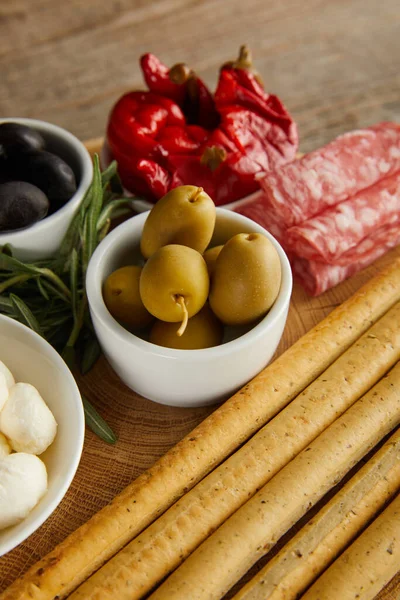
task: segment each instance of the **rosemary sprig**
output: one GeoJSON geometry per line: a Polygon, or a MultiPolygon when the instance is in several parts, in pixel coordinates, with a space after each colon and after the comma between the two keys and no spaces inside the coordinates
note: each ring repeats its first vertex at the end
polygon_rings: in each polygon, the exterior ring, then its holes
{"type": "MultiPolygon", "coordinates": [[[[113,162],[101,173],[97,154],[93,161],[94,173],[92,182],[61,243],[60,248],[55,258],[34,263],[23,262],[15,258],[9,245],[0,246],[0,312],[14,318],[28,326],[48,340],[60,353],[73,373],[78,369],[84,374],[90,370],[100,355],[100,350],[91,321],[85,289],[85,275],[92,254],[109,229],[112,217],[124,207],[128,207],[131,199],[122,197],[123,190],[118,175],[116,161],[113,162]]],[[[82,396],[87,424],[101,439],[111,444],[115,443],[117,438],[111,429],[86,398],[82,396]]]]}

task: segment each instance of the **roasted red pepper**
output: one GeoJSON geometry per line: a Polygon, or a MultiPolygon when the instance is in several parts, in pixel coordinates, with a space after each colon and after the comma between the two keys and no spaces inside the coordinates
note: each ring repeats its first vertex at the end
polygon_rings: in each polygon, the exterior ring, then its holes
{"type": "Polygon", "coordinates": [[[216,204],[225,204],[243,197],[259,189],[256,175],[294,159],[298,146],[297,127],[278,97],[266,93],[258,76],[252,69],[250,56],[246,47],[242,47],[238,61],[223,65],[214,97],[202,80],[185,65],[179,64],[169,69],[152,54],[142,56],[141,64],[150,92],[131,92],[122,97],[114,107],[110,115],[107,132],[107,139],[111,154],[118,162],[121,177],[126,189],[155,201],[172,188],[184,184],[200,185],[210,194],[216,204]]]}
{"type": "Polygon", "coordinates": [[[170,187],[171,174],[164,166],[166,158],[171,154],[175,155],[198,152],[207,137],[207,131],[196,125],[187,125],[186,120],[179,106],[169,98],[149,92],[130,92],[120,98],[111,112],[107,131],[107,139],[110,152],[118,162],[120,175],[125,187],[132,192],[140,194],[150,199],[156,200],[167,192],[170,187]]]}
{"type": "Polygon", "coordinates": [[[207,129],[213,129],[219,124],[219,116],[216,109],[214,99],[204,82],[188,67],[183,63],[178,63],[169,69],[152,54],[148,53],[141,57],[141,65],[146,83],[152,92],[165,96],[176,102],[181,108],[186,118],[188,124],[196,124],[207,129]]]}

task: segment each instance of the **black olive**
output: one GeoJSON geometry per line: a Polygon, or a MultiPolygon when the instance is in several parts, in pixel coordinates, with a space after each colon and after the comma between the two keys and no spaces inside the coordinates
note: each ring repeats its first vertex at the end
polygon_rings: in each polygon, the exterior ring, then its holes
{"type": "Polygon", "coordinates": [[[21,155],[16,157],[11,167],[15,179],[27,181],[41,189],[46,195],[50,202],[51,212],[53,212],[62,206],[72,197],[76,190],[76,181],[74,173],[70,166],[62,159],[56,155],[46,151],[32,153],[21,155]]]}
{"type": "Polygon", "coordinates": [[[3,183],[10,181],[15,180],[15,179],[10,172],[8,166],[8,161],[4,159],[0,156],[0,184],[3,183]]]}
{"type": "Polygon", "coordinates": [[[39,132],[27,126],[18,123],[10,122],[5,122],[0,124],[0,156],[10,157],[22,153],[44,150],[45,145],[45,141],[39,132]]]}
{"type": "Polygon", "coordinates": [[[11,182],[0,184],[0,231],[9,231],[24,228],[38,221],[47,215],[49,207],[49,201],[45,194],[37,187],[27,182],[20,181],[11,182]]]}

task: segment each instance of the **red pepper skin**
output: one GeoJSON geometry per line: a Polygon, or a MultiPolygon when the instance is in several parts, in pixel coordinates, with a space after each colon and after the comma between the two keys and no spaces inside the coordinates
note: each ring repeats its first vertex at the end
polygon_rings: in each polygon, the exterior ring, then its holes
{"type": "Polygon", "coordinates": [[[112,156],[118,163],[118,171],[124,186],[128,190],[142,197],[149,199],[154,202],[167,193],[171,186],[171,175],[168,170],[156,162],[145,158],[141,158],[136,155],[128,156],[117,153],[112,156]]]}
{"type": "Polygon", "coordinates": [[[185,87],[180,84],[174,83],[170,78],[169,73],[170,69],[153,54],[148,53],[141,56],[140,63],[145,81],[150,91],[161,95],[171,99],[181,107],[183,104],[186,93],[185,87]]]}
{"type": "Polygon", "coordinates": [[[194,181],[208,193],[216,205],[223,205],[242,198],[258,190],[259,186],[254,176],[256,172],[262,171],[249,158],[239,152],[231,152],[223,162],[212,172],[208,166],[201,163],[200,156],[187,156],[177,155],[168,157],[168,170],[173,173],[171,181],[171,188],[186,184],[190,181],[194,181]]]}
{"type": "Polygon", "coordinates": [[[196,123],[206,129],[211,130],[215,129],[218,125],[220,120],[219,115],[216,109],[214,98],[208,88],[200,78],[193,74],[189,78],[186,84],[186,94],[183,106],[183,111],[187,117],[189,123],[196,123]]]}
{"type": "Polygon", "coordinates": [[[117,149],[127,154],[140,152],[141,156],[154,156],[158,154],[156,137],[159,131],[167,126],[172,126],[185,128],[186,124],[185,118],[179,107],[169,99],[150,92],[131,92],[121,97],[111,111],[107,132],[108,142],[113,155],[117,149]]]}
{"type": "Polygon", "coordinates": [[[172,176],[164,167],[165,157],[171,153],[175,154],[197,152],[207,139],[208,133],[200,126],[187,126],[185,118],[179,106],[169,99],[151,92],[131,92],[121,97],[111,111],[107,131],[107,140],[111,154],[118,162],[120,175],[125,187],[129,190],[154,200],[158,199],[167,192],[172,176]]]}
{"type": "Polygon", "coordinates": [[[251,153],[254,159],[264,165],[266,171],[279,165],[294,159],[298,146],[298,138],[297,127],[281,101],[275,96],[266,93],[253,75],[244,69],[232,69],[224,68],[221,72],[215,96],[216,105],[221,117],[221,123],[220,127],[242,147],[243,151],[251,153]]]}
{"type": "Polygon", "coordinates": [[[192,126],[188,125],[185,128],[177,126],[165,126],[160,132],[157,137],[158,144],[162,147],[163,150],[169,154],[185,154],[198,151],[200,146],[205,142],[208,136],[207,132],[201,127],[192,125],[192,126]]]}
{"type": "Polygon", "coordinates": [[[220,127],[230,139],[234,140],[238,148],[249,158],[262,168],[263,171],[268,171],[273,169],[294,159],[296,152],[297,146],[291,142],[280,126],[261,117],[256,113],[233,106],[228,108],[222,112],[222,119],[220,127]]]}
{"type": "Polygon", "coordinates": [[[149,192],[150,190],[157,200],[162,197],[169,191],[171,183],[171,177],[167,170],[160,165],[150,160],[143,159],[137,162],[137,173],[140,178],[147,187],[149,192]]]}
{"type": "Polygon", "coordinates": [[[145,81],[150,91],[168,97],[179,105],[186,117],[187,123],[191,124],[195,124],[210,130],[215,128],[218,124],[219,120],[219,116],[216,110],[214,99],[212,94],[202,80],[190,69],[186,68],[186,74],[178,84],[171,80],[171,74],[176,67],[169,68],[150,52],[141,57],[140,61],[145,81]]]}
{"type": "Polygon", "coordinates": [[[299,144],[296,125],[279,98],[265,91],[257,76],[252,72],[250,53],[243,46],[238,60],[222,67],[216,91],[213,97],[203,82],[183,64],[169,69],[152,54],[145,54],[141,60],[144,76],[151,92],[132,92],[122,97],[111,111],[107,132],[107,139],[111,154],[118,162],[121,178],[126,188],[154,202],[170,189],[183,184],[191,184],[203,187],[218,205],[235,201],[259,189],[258,175],[294,159],[299,144]]]}

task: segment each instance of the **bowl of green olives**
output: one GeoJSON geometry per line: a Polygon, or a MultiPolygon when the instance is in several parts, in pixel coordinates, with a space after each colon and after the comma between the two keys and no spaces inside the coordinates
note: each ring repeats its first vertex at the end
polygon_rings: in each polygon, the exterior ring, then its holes
{"type": "Polygon", "coordinates": [[[34,261],[47,258],[55,254],[64,235],[92,180],[93,174],[92,160],[85,146],[71,133],[60,127],[40,120],[20,118],[0,119],[0,246],[10,244],[14,255],[21,260],[34,261]]]}
{"type": "Polygon", "coordinates": [[[107,360],[125,384],[137,393],[153,401],[171,406],[192,407],[213,404],[225,400],[264,368],[271,359],[279,343],[286,323],[292,288],[291,268],[284,251],[272,235],[254,221],[224,208],[216,208],[206,193],[194,186],[182,186],[170,192],[149,211],[138,214],[113,229],[99,245],[90,260],[86,280],[87,295],[93,324],[100,344],[107,360]]]}

